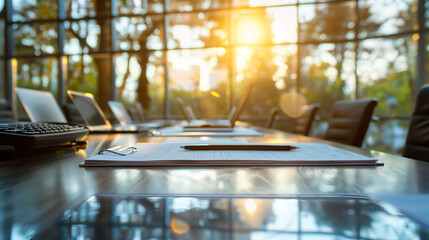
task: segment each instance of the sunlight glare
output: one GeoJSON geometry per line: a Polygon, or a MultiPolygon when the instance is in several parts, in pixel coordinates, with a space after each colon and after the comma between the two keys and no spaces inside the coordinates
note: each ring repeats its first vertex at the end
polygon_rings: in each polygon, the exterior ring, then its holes
{"type": "Polygon", "coordinates": [[[255,200],[251,199],[247,199],[249,200],[246,200],[245,205],[246,207],[246,211],[251,214],[255,212],[256,208],[256,204],[255,200]]]}
{"type": "Polygon", "coordinates": [[[279,105],[281,110],[287,115],[293,118],[298,118],[302,113],[307,103],[305,97],[301,94],[294,92],[289,92],[291,93],[286,93],[281,96],[280,99],[279,105]]]}
{"type": "Polygon", "coordinates": [[[248,44],[255,44],[262,43],[264,39],[267,36],[263,36],[264,30],[263,31],[264,26],[263,25],[259,19],[253,16],[243,16],[238,20],[237,27],[237,40],[239,43],[248,44]]]}
{"type": "Polygon", "coordinates": [[[190,228],[189,224],[179,219],[172,217],[170,222],[171,228],[172,231],[177,234],[182,235],[188,232],[190,228]]]}

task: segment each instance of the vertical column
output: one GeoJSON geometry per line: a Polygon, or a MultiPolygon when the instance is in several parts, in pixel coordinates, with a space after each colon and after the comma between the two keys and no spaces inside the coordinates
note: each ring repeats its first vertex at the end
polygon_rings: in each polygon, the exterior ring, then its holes
{"type": "Polygon", "coordinates": [[[116,63],[116,49],[117,44],[116,23],[116,18],[118,14],[117,11],[117,0],[111,0],[111,17],[112,15],[111,22],[111,50],[112,48],[111,55],[111,76],[112,74],[111,82],[112,86],[111,91],[111,97],[113,100],[117,100],[116,81],[116,73],[115,69],[116,63]]]}
{"type": "Polygon", "coordinates": [[[164,0],[164,50],[163,54],[164,60],[164,72],[165,70],[164,87],[165,94],[164,101],[164,119],[168,119],[170,114],[169,103],[169,81],[168,83],[169,76],[168,65],[167,52],[168,54],[167,45],[167,39],[168,35],[169,21],[167,13],[169,10],[169,0],[164,0]]]}
{"type": "Polygon", "coordinates": [[[426,68],[425,70],[426,62],[426,42],[425,19],[425,0],[419,0],[418,3],[418,22],[419,28],[418,32],[419,36],[418,41],[417,64],[416,63],[417,70],[417,74],[415,84],[415,92],[417,93],[419,88],[424,84],[425,84],[426,78],[426,68]]]}
{"type": "Polygon", "coordinates": [[[6,16],[5,31],[4,33],[6,37],[5,40],[5,69],[6,93],[6,99],[10,104],[14,112],[14,116],[16,116],[15,111],[15,94],[14,89],[15,83],[13,79],[13,71],[12,71],[14,63],[16,68],[16,60],[13,59],[14,50],[13,39],[12,19],[13,11],[12,0],[5,0],[5,7],[4,5],[6,16]]]}
{"type": "Polygon", "coordinates": [[[357,73],[357,68],[358,68],[357,64],[358,60],[358,54],[359,40],[358,36],[359,32],[360,16],[359,11],[359,3],[360,2],[356,1],[355,10],[356,17],[356,21],[354,29],[355,33],[354,41],[355,43],[355,61],[354,65],[355,69],[354,74],[355,72],[355,99],[358,99],[359,97],[359,93],[358,89],[359,85],[359,77],[357,73]]]}
{"type": "Polygon", "coordinates": [[[67,78],[67,58],[64,54],[65,31],[64,23],[65,15],[65,1],[61,0],[58,0],[58,22],[57,20],[58,26],[58,65],[59,73],[58,94],[57,99],[60,105],[64,105],[66,103],[65,90],[66,92],[65,85],[67,78]]]}

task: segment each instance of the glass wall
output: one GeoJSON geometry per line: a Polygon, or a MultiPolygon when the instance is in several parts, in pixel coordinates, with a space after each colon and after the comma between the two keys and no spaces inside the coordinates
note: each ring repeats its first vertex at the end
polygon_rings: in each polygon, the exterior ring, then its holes
{"type": "MultiPolygon", "coordinates": [[[[299,0],[169,0],[105,1],[101,4],[94,0],[7,1],[12,7],[5,8],[5,0],[0,0],[0,31],[8,34],[0,34],[0,69],[4,74],[10,64],[12,76],[0,75],[0,85],[5,86],[15,78],[17,86],[48,90],[57,96],[60,103],[66,103],[65,90],[92,92],[103,109],[109,99],[115,99],[129,106],[140,101],[150,118],[182,118],[177,103],[178,97],[190,106],[198,117],[225,117],[250,83],[255,87],[241,118],[255,123],[264,122],[271,108],[281,105],[282,96],[291,92],[303,94],[308,104],[319,102],[321,119],[314,132],[322,132],[334,102],[342,99],[377,98],[379,102],[376,111],[379,121],[370,126],[375,135],[370,135],[368,143],[371,148],[398,149],[401,143],[395,142],[387,147],[385,139],[403,139],[417,90],[427,79],[429,64],[418,64],[418,52],[429,51],[429,44],[422,44],[421,37],[427,37],[429,6],[424,0],[355,0],[333,1],[299,0]],[[10,53],[5,52],[8,40],[12,44],[10,53]],[[423,6],[425,11],[419,11],[419,6],[423,6]]],[[[276,127],[290,130],[290,117],[282,115],[276,127]]],[[[0,98],[5,98],[6,89],[1,87],[0,98]]]]}

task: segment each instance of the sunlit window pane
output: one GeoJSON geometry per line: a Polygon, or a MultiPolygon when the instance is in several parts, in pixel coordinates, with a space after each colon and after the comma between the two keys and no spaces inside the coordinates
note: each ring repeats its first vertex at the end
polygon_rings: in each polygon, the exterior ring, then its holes
{"type": "Polygon", "coordinates": [[[162,16],[155,16],[151,17],[147,16],[148,17],[125,17],[117,19],[116,25],[115,25],[117,36],[117,49],[124,50],[130,50],[153,49],[163,49],[164,26],[164,22],[162,16]]]}
{"type": "Polygon", "coordinates": [[[428,28],[429,26],[429,1],[425,1],[425,5],[424,3],[425,9],[425,15],[424,13],[425,17],[425,21],[426,19],[425,24],[426,28],[428,28]]]}
{"type": "Polygon", "coordinates": [[[381,119],[378,121],[372,121],[370,126],[368,130],[366,141],[368,148],[375,150],[392,153],[402,154],[410,121],[409,120],[391,119],[381,119]]]}
{"type": "Polygon", "coordinates": [[[64,25],[66,32],[64,51],[67,54],[74,54],[94,52],[103,51],[103,50],[108,51],[111,47],[110,34],[111,32],[109,27],[105,27],[101,28],[99,23],[94,20],[85,21],[84,19],[80,21],[66,21],[64,25]]]}
{"type": "Polygon", "coordinates": [[[415,91],[416,87],[415,75],[416,53],[416,42],[410,37],[405,38],[387,39],[370,39],[362,41],[359,45],[358,66],[357,72],[359,79],[359,96],[362,98],[374,97],[379,100],[376,110],[378,114],[391,116],[402,115],[409,115],[412,111],[412,103],[416,95],[415,91]]]}
{"type": "Polygon", "coordinates": [[[305,96],[307,103],[320,103],[322,107],[320,110],[320,114],[325,116],[330,114],[333,105],[336,101],[344,99],[350,99],[354,97],[355,89],[355,45],[352,43],[337,44],[328,43],[316,45],[305,45],[301,47],[300,52],[301,59],[300,86],[301,93],[305,96]]]}
{"type": "Polygon", "coordinates": [[[322,41],[333,40],[352,39],[355,37],[354,30],[356,22],[355,6],[355,2],[345,2],[343,3],[331,3],[325,4],[303,5],[299,6],[300,37],[302,41],[322,41]]]}
{"type": "Polygon", "coordinates": [[[327,2],[331,2],[336,1],[338,0],[299,0],[299,3],[314,3],[327,2]]]}
{"type": "Polygon", "coordinates": [[[248,101],[243,111],[243,115],[262,115],[267,116],[271,108],[279,105],[280,96],[283,93],[296,89],[297,67],[297,62],[296,58],[297,50],[296,45],[286,45],[284,46],[276,46],[269,48],[262,48],[240,47],[235,49],[234,82],[235,85],[233,89],[237,100],[241,97],[250,83],[253,83],[253,89],[248,101]]]}
{"type": "Polygon", "coordinates": [[[13,24],[13,31],[14,37],[15,53],[17,55],[32,55],[53,54],[57,53],[58,49],[58,42],[57,24],[49,23],[51,24],[13,24]]]}
{"type": "Polygon", "coordinates": [[[369,36],[380,35],[393,34],[404,31],[414,30],[418,30],[417,17],[417,0],[399,0],[395,1],[385,0],[363,0],[359,2],[359,20],[360,18],[359,26],[360,32],[358,36],[362,38],[369,36]]]}
{"type": "Polygon", "coordinates": [[[213,0],[209,1],[203,0],[169,0],[169,11],[186,11],[212,9],[224,8],[228,7],[228,0],[213,0]]]}
{"type": "Polygon", "coordinates": [[[97,95],[98,91],[98,85],[99,77],[98,70],[99,68],[94,60],[94,57],[89,55],[76,55],[65,58],[67,59],[64,64],[66,64],[66,72],[65,70],[66,78],[66,90],[72,90],[82,92],[88,92],[97,95]]]}
{"type": "Polygon", "coordinates": [[[232,5],[236,7],[243,7],[248,6],[252,7],[267,6],[282,5],[289,4],[293,4],[297,2],[297,0],[232,0],[232,5]]]}
{"type": "Polygon", "coordinates": [[[148,52],[146,56],[136,55],[125,53],[116,56],[116,85],[118,100],[127,105],[132,105],[138,101],[138,95],[141,89],[139,86],[148,82],[148,93],[150,98],[150,107],[148,110],[148,115],[152,117],[158,117],[162,116],[165,93],[164,91],[165,87],[164,78],[165,74],[164,67],[163,54],[160,50],[156,52],[148,52]]]}
{"type": "Polygon", "coordinates": [[[97,15],[109,15],[110,11],[109,4],[100,4],[97,9],[97,7],[94,0],[66,0],[65,9],[67,18],[68,17],[75,18],[94,17],[97,15]]]}
{"type": "Polygon", "coordinates": [[[297,26],[296,7],[277,7],[273,8],[235,11],[233,14],[232,31],[234,45],[235,44],[244,44],[246,45],[270,43],[295,43],[297,40],[297,26]]]}
{"type": "MultiPolygon", "coordinates": [[[[0,34],[0,56],[3,56],[5,53],[5,36],[4,34],[0,34]]],[[[5,21],[2,19],[0,19],[0,32],[3,33],[4,33],[5,29],[5,21]]]]}
{"type": "Polygon", "coordinates": [[[209,12],[173,14],[169,16],[169,25],[170,23],[168,34],[168,48],[179,48],[177,47],[186,48],[198,47],[221,46],[228,44],[228,31],[229,19],[226,11],[220,11],[222,12],[211,13],[209,12]]]}
{"type": "Polygon", "coordinates": [[[229,73],[228,66],[229,56],[225,48],[211,48],[213,49],[191,50],[176,50],[168,52],[169,93],[170,103],[170,109],[171,115],[180,116],[181,112],[177,104],[177,97],[180,97],[186,104],[190,105],[197,116],[202,117],[206,117],[225,116],[228,110],[226,109],[228,96],[227,95],[228,80],[229,73]]]}
{"type": "Polygon", "coordinates": [[[54,19],[58,17],[58,0],[29,1],[27,0],[14,0],[10,2],[12,2],[13,10],[13,15],[12,17],[13,21],[26,21],[38,19],[54,19]]]}
{"type": "Polygon", "coordinates": [[[163,0],[134,0],[132,1],[117,1],[118,13],[121,14],[137,14],[156,13],[162,13],[164,9],[163,0]]]}
{"type": "Polygon", "coordinates": [[[0,100],[5,99],[6,91],[6,86],[5,75],[4,73],[6,68],[5,65],[5,61],[1,59],[0,60],[0,92],[0,100]]]}
{"type": "Polygon", "coordinates": [[[51,91],[55,96],[58,91],[58,72],[58,62],[56,58],[52,57],[53,58],[34,58],[16,59],[16,71],[12,72],[17,75],[12,76],[17,80],[17,86],[20,87],[51,91]]]}

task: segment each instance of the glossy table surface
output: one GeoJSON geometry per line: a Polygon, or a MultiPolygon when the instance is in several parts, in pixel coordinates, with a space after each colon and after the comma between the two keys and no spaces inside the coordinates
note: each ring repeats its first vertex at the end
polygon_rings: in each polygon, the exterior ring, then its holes
{"type": "MultiPolygon", "coordinates": [[[[83,168],[78,166],[87,157],[95,154],[102,149],[117,145],[128,146],[138,142],[163,142],[166,137],[149,137],[137,134],[96,134],[87,136],[88,144],[85,149],[58,149],[57,151],[14,160],[1,160],[0,168],[0,239],[8,239],[14,236],[26,237],[31,236],[56,223],[67,210],[76,207],[91,196],[99,193],[165,195],[246,195],[259,196],[270,195],[311,196],[354,195],[371,196],[375,194],[389,194],[396,195],[429,193],[429,164],[380,152],[362,150],[357,148],[331,143],[331,145],[376,158],[384,162],[385,166],[373,167],[307,167],[205,168],[127,168],[99,167],[83,168]]],[[[264,132],[264,137],[246,137],[249,142],[283,143],[296,142],[325,142],[320,140],[272,130],[258,129],[264,132]]]]}

